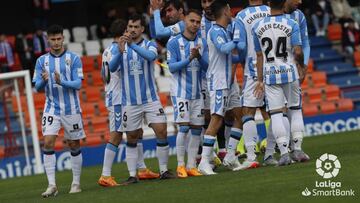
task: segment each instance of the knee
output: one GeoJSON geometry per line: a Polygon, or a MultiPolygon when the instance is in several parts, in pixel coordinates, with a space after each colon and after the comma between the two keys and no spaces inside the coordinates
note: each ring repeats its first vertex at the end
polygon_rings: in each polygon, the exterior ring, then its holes
{"type": "Polygon", "coordinates": [[[109,143],[113,144],[113,145],[117,146],[121,143],[122,139],[122,133],[120,132],[111,132],[110,135],[109,143]]]}
{"type": "Polygon", "coordinates": [[[46,140],[45,138],[44,145],[44,149],[47,150],[53,150],[55,145],[55,141],[51,140],[46,140]]]}

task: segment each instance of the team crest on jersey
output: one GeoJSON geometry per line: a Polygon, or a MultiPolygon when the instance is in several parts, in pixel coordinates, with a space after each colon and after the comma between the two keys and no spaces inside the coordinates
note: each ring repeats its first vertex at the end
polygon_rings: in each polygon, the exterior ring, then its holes
{"type": "Polygon", "coordinates": [[[186,117],[185,116],[185,113],[183,112],[178,115],[182,118],[186,117]]]}
{"type": "Polygon", "coordinates": [[[178,26],[174,26],[170,29],[175,33],[178,33],[179,31],[180,30],[176,27],[178,26]]]}
{"type": "Polygon", "coordinates": [[[184,46],[182,45],[180,45],[180,50],[184,50],[184,46]]]}
{"type": "Polygon", "coordinates": [[[65,60],[66,66],[70,66],[71,62],[71,59],[67,59],[65,60]]]}
{"type": "Polygon", "coordinates": [[[130,60],[129,65],[130,63],[130,74],[132,75],[143,74],[143,69],[141,65],[141,62],[140,62],[136,60],[130,60]]]}
{"type": "Polygon", "coordinates": [[[45,66],[49,66],[49,62],[45,62],[44,64],[45,66]]]}
{"type": "Polygon", "coordinates": [[[225,40],[220,36],[217,37],[217,41],[220,45],[221,44],[225,43],[225,40]]]}

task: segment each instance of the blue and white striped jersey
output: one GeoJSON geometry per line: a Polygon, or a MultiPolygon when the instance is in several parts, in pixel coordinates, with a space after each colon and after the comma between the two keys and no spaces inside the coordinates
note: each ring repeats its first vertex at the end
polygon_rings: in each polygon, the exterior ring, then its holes
{"type": "Polygon", "coordinates": [[[299,25],[295,21],[288,18],[284,15],[276,15],[272,16],[269,16],[256,23],[253,28],[253,36],[256,53],[262,51],[264,60],[263,71],[264,69],[264,81],[267,85],[291,83],[299,78],[295,60],[292,50],[294,46],[301,46],[302,42],[301,41],[299,25]]]}
{"type": "Polygon", "coordinates": [[[207,41],[209,53],[209,64],[207,73],[208,85],[208,89],[211,91],[223,89],[230,89],[232,82],[231,78],[232,74],[232,56],[231,52],[228,54],[221,52],[221,46],[228,42],[232,41],[229,32],[228,34],[227,28],[221,27],[220,25],[214,24],[211,28],[208,33],[207,41]]]}
{"type": "MultiPolygon", "coordinates": [[[[206,71],[207,67],[204,67],[196,57],[191,62],[184,66],[178,71],[172,73],[171,96],[173,96],[190,100],[195,99],[199,99],[201,96],[201,87],[202,73],[206,71]]],[[[198,35],[193,41],[189,40],[181,34],[174,37],[167,43],[167,58],[169,65],[177,62],[184,61],[190,57],[191,53],[191,49],[195,47],[200,46],[200,50],[199,51],[204,60],[208,61],[208,52],[206,43],[205,39],[201,38],[198,35]]]]}
{"type": "Polygon", "coordinates": [[[56,56],[50,53],[45,54],[41,56],[37,59],[33,80],[34,82],[41,78],[41,74],[44,70],[49,74],[49,78],[47,83],[45,87],[46,101],[45,102],[44,113],[48,113],[53,114],[58,116],[63,115],[72,115],[81,113],[80,102],[78,93],[79,91],[74,89],[66,88],[60,85],[55,82],[55,71],[59,73],[62,80],[66,81],[70,81],[78,79],[83,79],[83,73],[82,64],[80,58],[75,54],[69,51],[63,51],[65,52],[58,56],[56,56]]]}
{"type": "Polygon", "coordinates": [[[212,21],[207,18],[206,17],[204,13],[202,16],[200,28],[201,38],[205,39],[206,41],[207,37],[207,34],[212,26],[216,23],[216,21],[212,21]]]}
{"type": "Polygon", "coordinates": [[[304,54],[304,62],[307,66],[310,56],[310,46],[309,42],[308,33],[307,24],[305,16],[301,10],[297,9],[290,14],[286,14],[287,17],[291,19],[296,21],[299,25],[300,29],[302,43],[302,47],[304,54]]]}
{"type": "MultiPolygon", "coordinates": [[[[122,80],[122,105],[139,105],[148,103],[153,102],[158,100],[157,88],[155,83],[154,68],[154,61],[149,61],[141,56],[133,49],[127,44],[126,44],[124,53],[122,55],[121,82],[122,80]]],[[[144,39],[137,45],[145,49],[153,52],[157,55],[157,50],[155,42],[144,39]]]]}
{"type": "MultiPolygon", "coordinates": [[[[115,63],[119,64],[119,69],[115,72],[110,72],[110,80],[106,81],[105,86],[106,97],[105,98],[105,103],[106,107],[109,107],[115,105],[120,105],[122,100],[121,98],[122,96],[122,90],[120,78],[120,63],[116,62],[115,63]]],[[[120,54],[118,43],[114,42],[110,45],[110,46],[105,49],[102,56],[102,71],[103,73],[104,69],[106,65],[109,72],[110,70],[109,64],[114,60],[118,60],[117,55],[120,54]]]]}
{"type": "Polygon", "coordinates": [[[251,77],[255,77],[257,76],[256,65],[256,55],[254,47],[253,39],[252,34],[252,27],[260,20],[270,15],[270,9],[268,6],[264,5],[261,5],[257,6],[250,6],[244,9],[237,14],[236,19],[238,19],[241,24],[242,22],[244,30],[241,30],[240,33],[246,33],[247,35],[247,50],[244,71],[244,76],[251,77]]]}

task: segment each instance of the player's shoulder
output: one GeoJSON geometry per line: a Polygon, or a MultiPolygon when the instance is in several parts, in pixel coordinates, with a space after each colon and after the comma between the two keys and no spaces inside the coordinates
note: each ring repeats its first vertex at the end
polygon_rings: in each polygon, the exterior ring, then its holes
{"type": "Polygon", "coordinates": [[[66,50],[64,54],[66,58],[67,57],[70,56],[71,59],[74,60],[80,59],[80,56],[73,52],[69,50],[66,50]]]}
{"type": "Polygon", "coordinates": [[[37,60],[38,62],[43,63],[45,60],[45,58],[50,56],[50,55],[49,51],[48,53],[46,53],[38,57],[37,60]]]}
{"type": "Polygon", "coordinates": [[[180,34],[177,35],[172,37],[168,40],[167,44],[169,45],[173,45],[177,44],[179,39],[182,38],[182,35],[180,34]]]}

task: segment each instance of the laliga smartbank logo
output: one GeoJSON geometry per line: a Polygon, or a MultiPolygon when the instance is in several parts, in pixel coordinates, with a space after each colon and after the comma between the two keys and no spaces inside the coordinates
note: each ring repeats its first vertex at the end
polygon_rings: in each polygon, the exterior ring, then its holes
{"type": "Polygon", "coordinates": [[[300,193],[304,196],[315,196],[313,197],[320,196],[355,196],[355,191],[352,189],[346,189],[346,190],[341,188],[342,186],[341,182],[331,181],[331,177],[332,178],[336,177],[339,173],[341,168],[341,164],[337,156],[330,154],[325,153],[319,157],[316,161],[316,170],[317,174],[325,180],[319,181],[315,181],[315,188],[309,190],[308,186],[300,193]]]}

